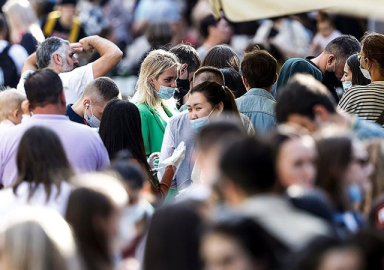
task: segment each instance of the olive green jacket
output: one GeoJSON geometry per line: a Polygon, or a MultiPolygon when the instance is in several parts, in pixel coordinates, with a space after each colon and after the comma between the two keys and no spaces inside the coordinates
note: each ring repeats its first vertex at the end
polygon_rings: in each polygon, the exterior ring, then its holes
{"type": "MultiPolygon", "coordinates": [[[[141,118],[142,132],[147,158],[151,154],[155,152],[160,152],[162,144],[164,134],[167,123],[154,108],[151,107],[144,103],[136,103],[140,113],[141,118]]],[[[163,109],[169,117],[173,117],[173,113],[163,104],[163,109]]],[[[177,112],[175,108],[174,112],[177,112]]]]}

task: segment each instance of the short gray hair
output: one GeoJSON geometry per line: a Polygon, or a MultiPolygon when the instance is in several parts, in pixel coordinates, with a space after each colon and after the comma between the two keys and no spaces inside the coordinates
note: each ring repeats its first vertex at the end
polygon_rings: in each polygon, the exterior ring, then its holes
{"type": "Polygon", "coordinates": [[[37,63],[38,68],[41,69],[46,68],[50,66],[52,62],[52,58],[53,54],[57,52],[58,53],[62,56],[65,57],[63,54],[65,49],[64,45],[69,45],[71,44],[67,41],[57,37],[52,37],[48,38],[43,42],[39,45],[36,51],[37,63]]]}

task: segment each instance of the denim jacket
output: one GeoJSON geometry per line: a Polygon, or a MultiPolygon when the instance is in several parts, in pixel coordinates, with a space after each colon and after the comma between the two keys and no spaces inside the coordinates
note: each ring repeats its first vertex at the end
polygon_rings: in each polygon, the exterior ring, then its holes
{"type": "Polygon", "coordinates": [[[236,99],[236,103],[239,111],[249,117],[254,126],[257,134],[264,134],[270,130],[276,127],[275,109],[276,101],[272,95],[264,89],[252,88],[246,93],[242,96],[236,99]]]}

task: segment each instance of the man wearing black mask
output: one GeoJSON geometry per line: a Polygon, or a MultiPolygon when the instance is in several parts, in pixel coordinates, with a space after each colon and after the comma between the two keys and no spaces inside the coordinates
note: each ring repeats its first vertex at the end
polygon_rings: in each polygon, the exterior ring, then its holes
{"type": "Polygon", "coordinates": [[[173,53],[178,57],[181,67],[179,68],[178,77],[176,81],[177,89],[174,94],[174,97],[177,101],[177,105],[178,110],[185,103],[184,98],[190,89],[190,87],[194,73],[199,67],[201,62],[199,57],[196,51],[192,46],[185,44],[179,44],[169,50],[173,53]]]}
{"type": "Polygon", "coordinates": [[[351,55],[359,52],[361,47],[359,42],[355,37],[348,35],[343,35],[331,41],[320,55],[316,57],[307,57],[306,59],[298,58],[292,58],[286,61],[282,67],[278,78],[275,96],[277,96],[278,91],[287,84],[288,80],[296,73],[301,73],[310,74],[325,85],[338,103],[339,99],[336,89],[343,86],[340,81],[344,72],[344,67],[346,59],[351,55]]]}

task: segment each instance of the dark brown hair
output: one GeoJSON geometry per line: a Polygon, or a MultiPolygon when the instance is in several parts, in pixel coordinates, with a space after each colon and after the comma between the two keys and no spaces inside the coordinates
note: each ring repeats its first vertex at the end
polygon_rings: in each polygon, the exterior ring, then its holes
{"type": "Polygon", "coordinates": [[[275,58],[265,50],[254,50],[245,54],[243,59],[241,63],[241,69],[243,76],[247,81],[251,88],[267,88],[273,85],[277,70],[277,62],[275,58]]]}
{"type": "Polygon", "coordinates": [[[347,168],[351,161],[353,152],[352,145],[352,137],[345,134],[340,134],[329,137],[319,138],[316,143],[318,152],[317,173],[316,186],[324,190],[329,196],[337,211],[344,212],[348,210],[348,199],[343,189],[343,177],[347,168]]]}
{"type": "Polygon", "coordinates": [[[17,194],[18,187],[24,182],[29,183],[29,194],[28,199],[31,198],[38,187],[38,184],[42,184],[46,192],[47,198],[46,200],[48,201],[52,191],[52,185],[56,186],[58,190],[58,197],[60,193],[61,182],[69,179],[74,173],[70,164],[58,135],[53,131],[45,127],[40,126],[36,126],[27,130],[21,139],[18,150],[16,159],[18,170],[18,176],[15,184],[13,188],[14,193],[17,194]]]}
{"type": "Polygon", "coordinates": [[[223,68],[232,68],[236,70],[236,71],[240,71],[240,61],[238,56],[234,50],[228,46],[226,45],[216,45],[209,50],[202,61],[201,66],[212,66],[220,69],[223,68]]]}
{"type": "Polygon", "coordinates": [[[362,50],[365,56],[365,57],[374,62],[378,65],[380,72],[381,75],[384,76],[384,34],[366,32],[363,37],[361,42],[362,46],[362,50]]]}

